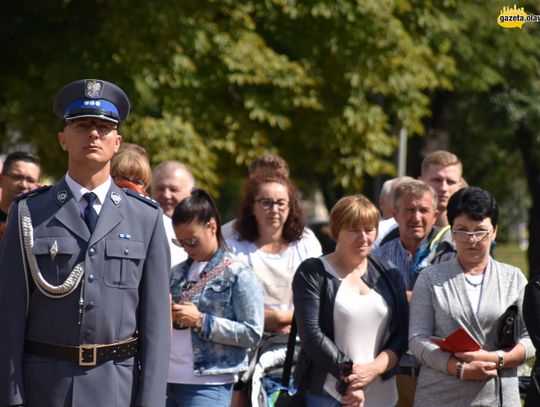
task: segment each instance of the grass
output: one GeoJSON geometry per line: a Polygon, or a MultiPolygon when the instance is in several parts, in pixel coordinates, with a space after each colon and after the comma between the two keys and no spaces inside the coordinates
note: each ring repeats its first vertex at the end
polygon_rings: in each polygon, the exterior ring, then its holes
{"type": "Polygon", "coordinates": [[[505,243],[503,244],[497,244],[494,250],[493,254],[494,258],[501,262],[509,264],[514,266],[520,268],[528,279],[529,273],[529,269],[526,252],[521,250],[517,244],[509,243],[505,243]]]}

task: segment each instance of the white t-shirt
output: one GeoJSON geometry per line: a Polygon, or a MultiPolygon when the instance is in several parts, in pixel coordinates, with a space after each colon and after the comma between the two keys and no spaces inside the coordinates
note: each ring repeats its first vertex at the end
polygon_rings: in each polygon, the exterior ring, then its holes
{"type": "Polygon", "coordinates": [[[176,241],[176,237],[174,231],[171,218],[164,214],[163,215],[163,221],[167,238],[170,248],[171,268],[180,263],[186,260],[188,257],[187,253],[183,250],[184,249],[173,242],[176,241]]]}
{"type": "Polygon", "coordinates": [[[265,307],[269,309],[283,310],[292,309],[292,280],[295,272],[301,262],[308,258],[322,256],[322,249],[320,243],[312,231],[306,228],[303,235],[300,240],[292,242],[284,252],[276,254],[263,252],[254,243],[234,237],[227,240],[227,245],[230,251],[244,263],[253,269],[264,289],[265,293],[265,307]]]}
{"type": "MultiPolygon", "coordinates": [[[[198,376],[194,375],[194,365],[191,328],[181,330],[173,329],[171,345],[171,353],[169,366],[168,383],[190,384],[203,385],[218,385],[235,382],[235,374],[230,374],[212,375],[198,376]]],[[[187,280],[196,282],[200,279],[200,275],[207,263],[194,261],[191,266],[188,273],[187,280]]]]}
{"type": "MultiPolygon", "coordinates": [[[[334,303],[334,344],[356,364],[364,364],[372,362],[376,357],[387,333],[391,312],[385,300],[379,293],[372,289],[368,294],[362,295],[351,286],[342,283],[337,291],[334,303]]],[[[379,376],[364,388],[365,396],[365,407],[388,407],[396,405],[398,398],[397,389],[394,377],[384,381],[379,376]]],[[[337,400],[341,401],[341,395],[335,390],[337,379],[332,375],[328,373],[323,388],[337,400]]],[[[327,271],[339,279],[339,277],[327,260],[323,258],[323,262],[327,271]]]]}

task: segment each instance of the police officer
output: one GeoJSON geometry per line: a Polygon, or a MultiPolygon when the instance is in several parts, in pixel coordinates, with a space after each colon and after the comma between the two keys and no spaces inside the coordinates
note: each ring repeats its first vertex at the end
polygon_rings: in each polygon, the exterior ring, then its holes
{"type": "Polygon", "coordinates": [[[119,126],[129,113],[130,104],[126,94],[114,84],[101,80],[90,79],[73,82],[63,87],[55,97],[54,112],[63,122],[63,129],[58,136],[60,147],[68,153],[68,171],[59,183],[30,192],[17,199],[10,210],[7,230],[0,252],[0,326],[3,333],[0,348],[0,406],[58,407],[56,406],[164,406],[170,343],[169,295],[168,291],[169,251],[162,220],[162,212],[156,202],[115,186],[110,177],[110,159],[120,146],[119,126]]]}

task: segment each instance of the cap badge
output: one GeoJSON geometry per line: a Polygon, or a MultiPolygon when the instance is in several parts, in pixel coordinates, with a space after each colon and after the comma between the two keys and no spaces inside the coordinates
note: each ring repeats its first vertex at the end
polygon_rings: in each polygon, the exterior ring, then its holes
{"type": "Polygon", "coordinates": [[[68,195],[66,191],[65,190],[61,190],[63,191],[58,192],[57,197],[57,199],[60,203],[64,203],[67,198],[68,195]]]}
{"type": "Polygon", "coordinates": [[[115,205],[118,205],[120,203],[121,199],[120,195],[115,192],[111,192],[111,196],[110,196],[112,201],[113,201],[115,205]]]}
{"type": "Polygon", "coordinates": [[[51,260],[51,261],[55,261],[54,260],[58,252],[58,244],[56,240],[55,240],[53,244],[50,248],[49,252],[51,260]]]}
{"type": "Polygon", "coordinates": [[[86,97],[94,99],[101,98],[103,93],[103,82],[98,80],[86,80],[85,85],[85,95],[86,97]]]}

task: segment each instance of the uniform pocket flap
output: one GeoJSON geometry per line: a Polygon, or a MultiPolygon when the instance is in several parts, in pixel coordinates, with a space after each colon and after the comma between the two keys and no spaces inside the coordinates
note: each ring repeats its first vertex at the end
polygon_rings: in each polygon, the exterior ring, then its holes
{"type": "Polygon", "coordinates": [[[79,248],[78,249],[77,242],[73,238],[67,237],[48,237],[44,238],[35,238],[34,245],[32,250],[33,254],[38,255],[53,254],[56,250],[56,254],[63,254],[72,255],[78,252],[79,248]]]}
{"type": "Polygon", "coordinates": [[[115,240],[106,240],[106,255],[110,257],[130,259],[145,259],[145,250],[143,242],[123,239],[117,239],[115,240]]]}

